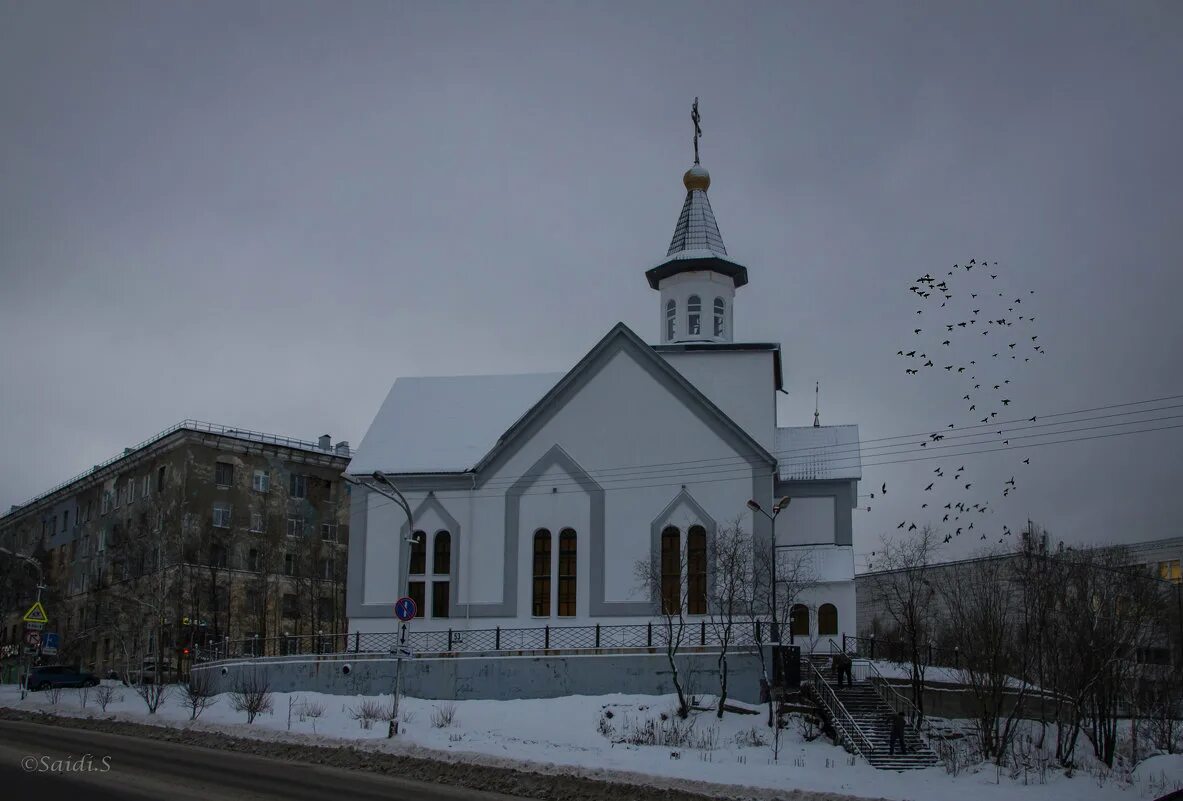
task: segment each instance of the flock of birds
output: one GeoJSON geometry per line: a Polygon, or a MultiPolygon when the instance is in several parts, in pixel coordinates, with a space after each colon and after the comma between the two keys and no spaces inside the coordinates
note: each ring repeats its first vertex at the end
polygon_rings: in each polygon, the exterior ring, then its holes
{"type": "MultiPolygon", "coordinates": [[[[925,274],[913,280],[907,290],[920,302],[909,344],[896,350],[907,376],[930,379],[961,402],[965,417],[913,444],[923,448],[955,450],[959,445],[946,439],[988,448],[1011,446],[1006,423],[1024,419],[1035,424],[1037,417],[1013,417],[1020,404],[1015,401],[1021,369],[1047,354],[1035,328],[1036,316],[1031,310],[1034,291],[1000,291],[998,261],[970,259],[967,263],[956,264],[941,277],[925,274]]],[[[949,465],[958,459],[956,468],[939,464],[915,491],[921,500],[919,518],[941,516],[933,526],[942,531],[944,544],[963,536],[987,540],[996,533],[1000,544],[1014,533],[1004,524],[1001,529],[988,525],[993,503],[1012,496],[1019,486],[1014,474],[997,488],[975,480],[957,455],[951,455],[949,465]]],[[[925,524],[915,520],[902,520],[895,528],[910,533],[925,524]]],[[[887,495],[886,482],[870,494],[871,500],[887,495]]],[[[867,567],[872,570],[877,552],[872,550],[867,567]]],[[[1030,457],[1020,459],[1020,465],[1030,465],[1030,457]]]]}

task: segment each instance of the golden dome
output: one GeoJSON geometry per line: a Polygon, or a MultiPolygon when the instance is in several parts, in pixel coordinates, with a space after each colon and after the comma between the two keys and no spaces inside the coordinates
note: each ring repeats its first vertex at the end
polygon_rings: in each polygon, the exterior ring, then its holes
{"type": "Polygon", "coordinates": [[[710,176],[708,171],[699,164],[695,164],[684,173],[683,180],[684,185],[689,192],[696,189],[705,191],[709,188],[710,182],[710,176]]]}

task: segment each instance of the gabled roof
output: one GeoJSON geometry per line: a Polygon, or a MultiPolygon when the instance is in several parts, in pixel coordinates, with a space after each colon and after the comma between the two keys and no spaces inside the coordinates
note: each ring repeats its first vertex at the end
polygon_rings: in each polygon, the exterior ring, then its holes
{"type": "Polygon", "coordinates": [[[585,376],[591,372],[600,361],[610,355],[617,349],[628,349],[655,374],[684,392],[686,401],[699,407],[706,415],[731,436],[742,455],[774,465],[776,461],[773,456],[681,374],[622,322],[618,322],[563,378],[501,437],[495,447],[475,467],[479,471],[512,445],[534,423],[544,418],[548,411],[558,407],[566,396],[574,393],[585,376]]]}
{"type": "Polygon", "coordinates": [[[779,427],[775,431],[774,450],[779,460],[778,475],[779,480],[861,480],[861,461],[858,425],[825,426],[779,427]]]}
{"type": "Polygon", "coordinates": [[[527,374],[400,378],[396,380],[356,452],[348,469],[351,474],[364,475],[379,470],[389,473],[456,473],[472,470],[481,458],[490,451],[504,432],[563,377],[564,372],[527,374]]]}

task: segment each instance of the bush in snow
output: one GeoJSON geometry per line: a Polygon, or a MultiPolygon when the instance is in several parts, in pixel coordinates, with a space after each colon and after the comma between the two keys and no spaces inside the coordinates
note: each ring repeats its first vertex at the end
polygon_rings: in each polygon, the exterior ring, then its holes
{"type": "Polygon", "coordinates": [[[358,720],[363,729],[370,729],[374,720],[389,720],[389,710],[378,699],[370,698],[363,698],[356,707],[349,708],[348,713],[352,719],[358,720]]]}
{"type": "Polygon", "coordinates": [[[811,742],[821,735],[821,720],[815,715],[807,713],[796,713],[792,715],[798,732],[806,742],[811,742]]]}
{"type": "Polygon", "coordinates": [[[760,730],[754,726],[749,729],[738,732],[735,736],[736,745],[740,747],[763,747],[767,745],[767,741],[760,730]]]}
{"type": "Polygon", "coordinates": [[[191,672],[188,684],[184,688],[184,705],[190,712],[190,720],[196,720],[204,710],[216,702],[216,693],[214,689],[212,678],[208,670],[191,672]]]}
{"type": "Polygon", "coordinates": [[[305,701],[301,710],[301,718],[311,718],[314,735],[317,730],[316,728],[318,719],[323,716],[325,709],[325,705],[319,702],[305,701]]]}
{"type": "Polygon", "coordinates": [[[144,701],[148,710],[149,714],[154,714],[168,697],[172,689],[170,685],[158,683],[141,683],[136,686],[136,691],[144,701]]]}
{"type": "Polygon", "coordinates": [[[56,705],[60,702],[62,691],[62,687],[52,687],[46,691],[51,705],[56,705]]]}
{"type": "Polygon", "coordinates": [[[247,713],[247,723],[251,724],[259,713],[273,711],[273,701],[268,682],[264,674],[258,671],[242,675],[238,678],[230,695],[233,710],[247,713]]]}
{"type": "Polygon", "coordinates": [[[100,706],[101,711],[105,713],[108,706],[114,698],[115,692],[115,687],[111,685],[100,685],[94,689],[96,703],[100,706]]]}
{"type": "Polygon", "coordinates": [[[434,728],[439,728],[450,727],[455,723],[456,707],[454,703],[444,703],[442,704],[433,706],[431,717],[431,723],[434,728]]]}
{"type": "Polygon", "coordinates": [[[90,689],[87,685],[76,689],[81,709],[85,709],[88,701],[90,689]]]}

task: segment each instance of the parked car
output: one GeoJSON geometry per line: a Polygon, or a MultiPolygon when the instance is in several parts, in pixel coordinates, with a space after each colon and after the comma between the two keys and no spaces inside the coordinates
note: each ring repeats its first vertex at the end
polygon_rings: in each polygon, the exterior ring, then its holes
{"type": "Polygon", "coordinates": [[[176,681],[177,674],[175,668],[169,661],[165,660],[158,665],[155,659],[145,659],[138,670],[133,670],[129,678],[131,684],[153,684],[159,682],[168,683],[176,681]]]}
{"type": "Polygon", "coordinates": [[[30,691],[37,691],[60,687],[91,687],[99,685],[99,678],[95,675],[70,666],[42,666],[32,668],[28,677],[27,686],[30,691]]]}

